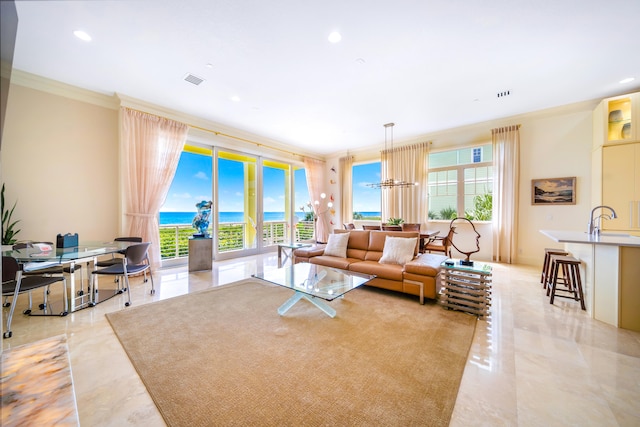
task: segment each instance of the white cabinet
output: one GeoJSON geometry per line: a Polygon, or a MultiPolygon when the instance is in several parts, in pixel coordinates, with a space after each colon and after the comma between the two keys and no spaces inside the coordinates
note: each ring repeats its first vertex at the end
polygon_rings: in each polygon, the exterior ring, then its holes
{"type": "Polygon", "coordinates": [[[602,204],[612,207],[616,212],[619,218],[612,220],[603,220],[601,229],[606,230],[628,231],[636,233],[640,231],[640,143],[633,143],[604,146],[602,150],[602,204]]]}

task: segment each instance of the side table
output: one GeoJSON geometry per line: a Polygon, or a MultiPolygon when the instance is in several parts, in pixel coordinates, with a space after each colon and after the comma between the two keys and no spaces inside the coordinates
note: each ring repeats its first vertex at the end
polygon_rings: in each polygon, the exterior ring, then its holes
{"type": "Polygon", "coordinates": [[[463,311],[481,316],[488,316],[491,301],[492,266],[481,262],[474,262],[473,266],[460,265],[459,260],[447,260],[441,264],[441,274],[443,286],[440,297],[440,303],[447,308],[463,311]],[[446,265],[445,262],[453,262],[453,265],[446,265]]]}
{"type": "Polygon", "coordinates": [[[293,253],[295,249],[312,246],[311,244],[297,243],[279,243],[278,246],[278,268],[282,268],[283,264],[287,261],[287,259],[291,258],[292,264],[295,264],[295,257],[293,253]]]}
{"type": "Polygon", "coordinates": [[[212,270],[212,237],[189,237],[189,245],[188,268],[189,272],[208,270],[212,270]]]}

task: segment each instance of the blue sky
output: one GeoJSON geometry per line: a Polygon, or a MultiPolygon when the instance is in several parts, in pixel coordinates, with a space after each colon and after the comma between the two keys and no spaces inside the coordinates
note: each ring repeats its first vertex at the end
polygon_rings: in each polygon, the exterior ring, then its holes
{"type": "MultiPolygon", "coordinates": [[[[212,157],[188,152],[183,152],[173,182],[161,211],[166,212],[196,212],[196,203],[204,200],[212,200],[212,157]]],[[[244,185],[243,168],[240,162],[221,159],[218,164],[220,180],[219,185],[219,212],[243,212],[244,185]]],[[[360,165],[354,168],[354,211],[379,211],[380,201],[380,191],[366,187],[366,183],[376,182],[380,181],[380,164],[377,162],[365,165],[360,165]]],[[[263,172],[264,192],[264,212],[284,212],[284,171],[273,168],[265,167],[263,172]]],[[[294,172],[295,186],[295,197],[294,210],[298,212],[300,206],[310,200],[306,184],[306,179],[303,168],[294,172]]]]}

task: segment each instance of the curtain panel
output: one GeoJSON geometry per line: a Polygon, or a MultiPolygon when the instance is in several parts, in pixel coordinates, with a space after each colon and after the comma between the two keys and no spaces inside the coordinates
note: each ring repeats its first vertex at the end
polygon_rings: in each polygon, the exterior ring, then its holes
{"type": "Polygon", "coordinates": [[[381,166],[382,180],[391,179],[417,183],[419,185],[406,187],[394,187],[381,190],[382,196],[382,223],[386,222],[390,218],[400,218],[409,223],[421,223],[427,220],[421,216],[423,212],[428,212],[428,180],[428,164],[429,142],[420,143],[381,151],[381,166]]]}
{"type": "Polygon", "coordinates": [[[326,162],[320,160],[304,157],[304,163],[306,171],[307,184],[309,193],[316,218],[316,241],[321,242],[327,242],[330,229],[329,221],[327,217],[329,209],[327,208],[328,198],[323,200],[320,195],[324,192],[324,187],[326,182],[325,177],[325,168],[326,162]],[[313,201],[321,201],[317,206],[313,201]]]}
{"type": "Polygon", "coordinates": [[[149,257],[153,266],[158,267],[161,260],[160,251],[158,215],[160,208],[164,202],[175,173],[188,134],[188,126],[178,122],[123,107],[121,111],[121,169],[122,177],[124,224],[123,228],[128,236],[140,236],[145,241],[151,242],[149,257]]]}
{"type": "Polygon", "coordinates": [[[339,170],[341,187],[340,204],[340,211],[341,221],[344,223],[349,223],[353,222],[353,178],[352,174],[353,162],[354,157],[348,155],[339,159],[339,170]]]}
{"type": "Polygon", "coordinates": [[[492,129],[492,139],[494,158],[493,164],[494,174],[493,209],[492,215],[493,231],[493,260],[497,262],[510,263],[515,263],[517,255],[518,229],[519,183],[519,156],[520,146],[519,124],[505,127],[492,129]]]}

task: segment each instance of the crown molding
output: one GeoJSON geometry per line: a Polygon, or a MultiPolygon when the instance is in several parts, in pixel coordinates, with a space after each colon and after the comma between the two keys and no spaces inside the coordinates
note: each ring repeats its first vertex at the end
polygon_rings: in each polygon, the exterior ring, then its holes
{"type": "Polygon", "coordinates": [[[296,147],[289,146],[263,136],[188,114],[131,97],[120,93],[115,93],[121,106],[148,113],[180,122],[189,126],[189,138],[195,142],[211,145],[214,140],[216,145],[237,150],[241,148],[250,154],[263,155],[267,152],[280,159],[296,160],[301,161],[304,156],[326,161],[326,157],[313,153],[300,150],[296,147]]]}
{"type": "Polygon", "coordinates": [[[27,72],[14,68],[11,72],[10,82],[13,84],[64,97],[110,109],[117,110],[119,107],[119,101],[115,95],[103,94],[74,86],[27,72]]]}

